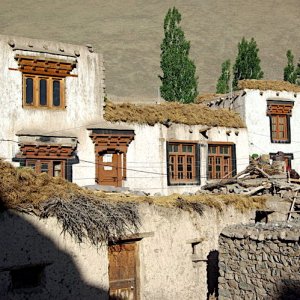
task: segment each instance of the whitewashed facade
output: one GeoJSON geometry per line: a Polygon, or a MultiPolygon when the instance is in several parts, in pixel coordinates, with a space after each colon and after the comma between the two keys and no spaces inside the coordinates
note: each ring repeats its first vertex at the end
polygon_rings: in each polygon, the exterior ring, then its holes
{"type": "Polygon", "coordinates": [[[195,192],[206,183],[209,173],[208,145],[219,144],[211,151],[226,151],[221,155],[225,162],[214,161],[214,174],[212,178],[226,178],[243,169],[248,163],[247,129],[216,127],[210,127],[198,125],[190,126],[178,124],[165,125],[157,124],[153,126],[123,123],[109,123],[103,119],[105,99],[104,67],[102,56],[94,52],[91,46],[81,46],[9,36],[0,36],[0,85],[2,110],[0,112],[2,123],[0,129],[0,156],[9,161],[13,161],[16,166],[25,166],[34,168],[38,173],[45,172],[53,176],[61,176],[82,186],[98,184],[129,188],[133,190],[141,190],[151,194],[159,193],[164,195],[174,193],[195,192]],[[169,149],[182,151],[181,155],[174,153],[170,154],[169,149]]]}
{"type": "Polygon", "coordinates": [[[300,93],[292,91],[282,91],[274,89],[274,90],[245,89],[232,96],[231,95],[207,102],[211,108],[229,108],[239,113],[247,126],[248,132],[248,137],[249,151],[250,155],[255,154],[261,155],[266,154],[270,155],[270,160],[274,159],[274,155],[279,152],[283,152],[288,169],[294,169],[300,174],[300,137],[299,133],[300,119],[300,93]]]}

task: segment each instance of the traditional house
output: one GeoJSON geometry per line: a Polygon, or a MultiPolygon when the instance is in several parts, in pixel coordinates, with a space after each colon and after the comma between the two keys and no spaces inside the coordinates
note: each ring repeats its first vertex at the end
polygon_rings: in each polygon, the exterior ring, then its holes
{"type": "Polygon", "coordinates": [[[252,198],[240,195],[178,195],[157,197],[89,191],[59,178],[52,178],[44,174],[35,174],[31,169],[15,168],[0,160],[0,234],[3,241],[0,244],[0,299],[121,299],[125,300],[150,299],[213,299],[217,296],[218,272],[218,236],[225,226],[239,223],[254,222],[255,211],[264,207],[265,199],[261,197],[252,198]]]}
{"type": "Polygon", "coordinates": [[[286,165],[286,170],[295,169],[299,174],[300,170],[300,141],[298,131],[300,124],[300,105],[299,101],[300,93],[300,87],[287,82],[279,81],[251,80],[240,81],[240,91],[233,94],[219,96],[205,102],[210,108],[228,108],[239,113],[246,125],[248,130],[249,146],[250,154],[269,154],[271,160],[276,158],[277,152],[282,152],[286,165]]]}
{"type": "Polygon", "coordinates": [[[188,105],[169,103],[146,105],[121,104],[117,105],[105,101],[104,69],[102,56],[94,52],[91,46],[86,47],[14,37],[0,36],[0,58],[2,79],[0,87],[3,106],[2,115],[3,125],[0,130],[0,156],[19,165],[33,168],[38,173],[45,172],[52,176],[63,177],[82,186],[98,184],[140,190],[153,194],[158,193],[163,194],[195,192],[209,179],[229,178],[248,164],[248,137],[244,124],[236,113],[225,110],[218,111],[196,104],[188,105]]]}

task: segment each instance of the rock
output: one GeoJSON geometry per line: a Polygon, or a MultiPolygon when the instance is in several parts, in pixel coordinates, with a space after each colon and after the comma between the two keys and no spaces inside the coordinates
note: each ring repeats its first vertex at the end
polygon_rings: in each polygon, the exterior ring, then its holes
{"type": "Polygon", "coordinates": [[[229,280],[233,280],[234,279],[234,275],[232,273],[230,274],[231,273],[226,273],[225,275],[225,279],[229,280]]]}
{"type": "Polygon", "coordinates": [[[239,288],[242,290],[248,291],[252,291],[254,290],[254,286],[251,284],[249,284],[245,282],[240,282],[239,284],[239,288]]]}

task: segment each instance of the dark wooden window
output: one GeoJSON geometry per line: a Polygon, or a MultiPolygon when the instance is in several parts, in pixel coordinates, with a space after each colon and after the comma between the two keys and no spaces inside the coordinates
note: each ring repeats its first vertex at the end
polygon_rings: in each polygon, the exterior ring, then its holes
{"type": "Polygon", "coordinates": [[[37,75],[23,74],[23,86],[24,84],[23,93],[23,107],[36,107],[56,108],[61,109],[65,107],[64,102],[64,78],[57,78],[50,76],[43,76],[37,75]]]}
{"type": "Polygon", "coordinates": [[[26,77],[25,80],[25,105],[32,105],[33,103],[33,90],[34,92],[33,83],[33,78],[29,77],[26,77]]]}
{"type": "Polygon", "coordinates": [[[268,101],[268,107],[267,114],[270,118],[270,123],[271,143],[290,143],[290,117],[292,113],[293,102],[284,102],[268,101]]]}
{"type": "Polygon", "coordinates": [[[63,160],[49,160],[31,159],[27,159],[26,162],[26,166],[32,168],[38,174],[42,173],[46,173],[50,176],[56,177],[60,177],[65,178],[65,171],[64,173],[65,167],[65,161],[63,160]]]}
{"type": "Polygon", "coordinates": [[[45,79],[40,79],[39,84],[40,82],[40,87],[39,91],[40,93],[39,92],[40,105],[43,106],[47,105],[47,80],[45,79]]]}
{"type": "Polygon", "coordinates": [[[12,288],[15,290],[16,289],[25,289],[29,288],[30,289],[38,287],[42,284],[43,277],[45,266],[43,265],[39,265],[37,266],[23,267],[23,268],[12,270],[10,272],[12,284],[12,288]]]}
{"type": "Polygon", "coordinates": [[[197,181],[196,174],[196,144],[182,143],[173,143],[169,142],[168,145],[168,162],[169,170],[168,174],[170,183],[188,183],[197,181]]]}
{"type": "Polygon", "coordinates": [[[235,159],[235,157],[233,157],[233,145],[231,144],[209,144],[208,147],[208,178],[211,179],[217,179],[228,178],[232,177],[233,173],[236,170],[233,170],[233,159],[235,159]]]}

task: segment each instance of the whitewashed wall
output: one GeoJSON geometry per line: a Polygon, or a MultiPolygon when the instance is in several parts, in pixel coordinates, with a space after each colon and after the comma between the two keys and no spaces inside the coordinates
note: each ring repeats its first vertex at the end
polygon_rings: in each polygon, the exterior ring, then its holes
{"type": "MultiPolygon", "coordinates": [[[[60,135],[77,136],[79,131],[88,125],[98,123],[102,117],[102,109],[104,97],[104,74],[103,59],[100,54],[92,53],[86,47],[55,42],[31,39],[11,36],[0,36],[0,101],[1,105],[0,116],[1,121],[0,132],[0,139],[17,141],[16,133],[26,133],[46,135],[60,135]],[[62,110],[40,109],[22,108],[22,72],[14,70],[9,70],[9,68],[19,68],[15,59],[16,54],[67,60],[72,61],[77,58],[77,66],[71,73],[79,77],[67,77],[66,82],[65,95],[66,109],[62,110]],[[15,44],[15,48],[29,48],[28,45],[32,45],[32,51],[15,50],[7,43],[12,40],[15,44]],[[81,55],[76,58],[68,56],[59,55],[59,49],[64,48],[63,54],[74,54],[75,50],[81,55]],[[50,52],[58,52],[57,55],[39,52],[33,52],[40,49],[50,52]]],[[[10,160],[13,158],[18,151],[18,144],[10,141],[0,141],[0,156],[10,160]]]]}
{"type": "Polygon", "coordinates": [[[300,172],[300,135],[299,131],[300,125],[300,93],[289,92],[283,91],[279,92],[273,91],[263,91],[261,95],[259,90],[246,90],[246,95],[244,96],[245,114],[245,119],[248,130],[249,140],[249,146],[250,154],[256,153],[259,154],[266,154],[281,151],[287,153],[294,153],[294,160],[292,160],[292,168],[296,169],[297,172],[300,172]],[[271,143],[270,123],[269,118],[266,113],[267,111],[267,100],[286,101],[293,101],[294,105],[291,118],[290,119],[291,139],[291,143],[284,144],[276,143],[271,143]]]}
{"type": "Polygon", "coordinates": [[[207,179],[207,142],[233,142],[236,146],[237,172],[242,170],[249,164],[248,138],[246,129],[239,129],[219,127],[215,127],[207,131],[208,140],[198,131],[204,129],[201,125],[193,126],[174,124],[169,128],[162,125],[158,124],[154,126],[140,125],[134,125],[135,138],[129,146],[127,160],[127,179],[123,184],[131,189],[142,190],[151,194],[160,193],[164,195],[175,193],[189,192],[193,193],[200,189],[200,186],[205,184],[207,179]],[[200,144],[200,185],[184,185],[168,186],[167,179],[167,156],[166,142],[171,140],[182,141],[192,141],[200,144]]]}

